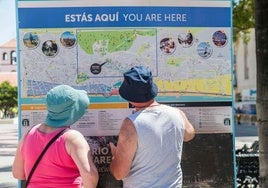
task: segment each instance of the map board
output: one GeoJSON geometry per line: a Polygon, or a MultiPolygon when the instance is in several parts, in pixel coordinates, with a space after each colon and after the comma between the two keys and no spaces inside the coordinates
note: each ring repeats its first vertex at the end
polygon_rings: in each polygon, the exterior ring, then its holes
{"type": "Polygon", "coordinates": [[[118,90],[123,80],[123,73],[136,64],[150,67],[159,90],[157,101],[182,109],[194,126],[197,134],[193,141],[185,144],[182,164],[183,170],[189,163],[194,167],[198,166],[202,169],[199,158],[188,158],[198,150],[200,157],[204,155],[198,147],[206,147],[206,155],[213,159],[208,168],[217,169],[211,176],[204,176],[205,171],[185,170],[184,177],[184,183],[186,187],[194,184],[214,187],[215,180],[226,187],[234,185],[233,145],[232,84],[232,77],[231,48],[232,44],[231,27],[231,1],[219,0],[183,0],[179,1],[171,0],[164,1],[130,0],[125,1],[121,0],[116,1],[100,0],[96,1],[78,0],[40,1],[18,0],[18,39],[19,75],[20,79],[19,88],[21,133],[25,132],[30,127],[45,119],[46,114],[45,99],[46,93],[55,86],[61,84],[66,84],[78,89],[86,90],[91,101],[87,113],[76,123],[72,127],[82,132],[93,150],[94,161],[100,173],[100,179],[98,187],[122,187],[121,182],[115,181],[109,172],[109,164],[111,160],[111,154],[108,144],[110,140],[116,142],[122,120],[133,110],[127,102],[119,96],[118,90]],[[218,153],[218,147],[224,148],[225,155],[218,153]],[[215,140],[216,145],[212,147],[210,140],[215,140]],[[225,168],[224,175],[221,170],[216,168],[225,168]]]}

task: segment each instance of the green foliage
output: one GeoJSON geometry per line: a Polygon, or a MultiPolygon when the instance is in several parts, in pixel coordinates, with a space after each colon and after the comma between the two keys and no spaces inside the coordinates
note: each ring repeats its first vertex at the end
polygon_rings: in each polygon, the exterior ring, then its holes
{"type": "Polygon", "coordinates": [[[233,41],[235,42],[240,38],[242,38],[244,42],[244,43],[248,43],[250,39],[249,37],[250,29],[254,28],[255,27],[255,23],[254,4],[254,0],[240,0],[238,1],[233,1],[233,41]]]}
{"type": "Polygon", "coordinates": [[[12,112],[12,110],[18,106],[18,102],[17,97],[18,96],[17,91],[17,87],[15,86],[16,87],[11,86],[9,82],[7,81],[0,83],[0,111],[2,111],[4,117],[8,115],[8,114],[12,112]]]}

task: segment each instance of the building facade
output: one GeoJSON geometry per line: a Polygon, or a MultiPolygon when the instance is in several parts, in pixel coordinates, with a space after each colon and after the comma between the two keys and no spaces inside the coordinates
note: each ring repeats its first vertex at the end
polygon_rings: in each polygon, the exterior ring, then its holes
{"type": "Polygon", "coordinates": [[[257,76],[256,78],[257,72],[256,54],[255,37],[255,31],[256,30],[252,29],[250,35],[250,39],[248,43],[244,43],[242,39],[241,39],[234,44],[234,91],[235,101],[234,105],[235,111],[235,117],[236,123],[249,124],[253,125],[257,124],[256,98],[257,94],[257,76]]]}
{"type": "Polygon", "coordinates": [[[16,43],[16,39],[13,39],[9,41],[1,46],[0,47],[0,83],[5,82],[3,81],[8,81],[11,85],[16,86],[18,85],[17,68],[17,55],[16,48],[17,44],[16,43]]]}
{"type": "Polygon", "coordinates": [[[256,101],[256,89],[257,81],[256,77],[257,71],[256,55],[255,36],[255,31],[256,30],[252,29],[250,35],[250,41],[246,44],[244,43],[242,39],[241,39],[234,44],[234,87],[235,101],[256,101]]]}

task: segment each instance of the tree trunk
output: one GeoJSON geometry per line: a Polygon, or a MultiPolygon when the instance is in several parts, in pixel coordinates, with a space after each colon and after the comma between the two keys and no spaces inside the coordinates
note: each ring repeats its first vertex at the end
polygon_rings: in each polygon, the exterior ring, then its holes
{"type": "Polygon", "coordinates": [[[268,20],[267,22],[268,16],[268,0],[255,0],[255,28],[256,46],[257,68],[257,116],[258,120],[259,150],[259,168],[260,172],[259,179],[259,184],[260,188],[268,188],[268,20]]]}

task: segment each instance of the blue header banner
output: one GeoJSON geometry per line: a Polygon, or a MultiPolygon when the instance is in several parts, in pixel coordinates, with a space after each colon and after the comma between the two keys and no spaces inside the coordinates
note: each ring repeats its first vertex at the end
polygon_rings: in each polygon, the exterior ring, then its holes
{"type": "Polygon", "coordinates": [[[74,7],[40,8],[18,8],[19,16],[19,28],[69,28],[90,27],[94,28],[99,27],[231,27],[231,11],[230,7],[143,7],[145,6],[140,7],[136,6],[137,7],[74,7]]]}

